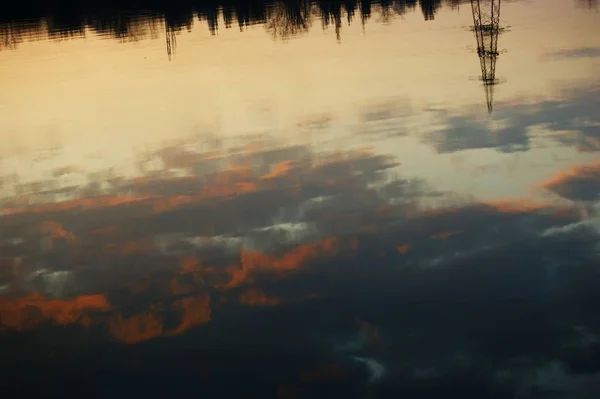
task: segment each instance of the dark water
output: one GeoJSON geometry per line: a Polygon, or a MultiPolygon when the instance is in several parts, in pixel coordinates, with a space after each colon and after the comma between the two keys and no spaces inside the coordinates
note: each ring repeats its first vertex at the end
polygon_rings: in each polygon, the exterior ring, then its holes
{"type": "Polygon", "coordinates": [[[26,0],[3,8],[0,21],[0,390],[8,398],[26,397],[381,398],[598,398],[600,392],[600,14],[596,1],[318,1],[108,1],[26,0]]]}

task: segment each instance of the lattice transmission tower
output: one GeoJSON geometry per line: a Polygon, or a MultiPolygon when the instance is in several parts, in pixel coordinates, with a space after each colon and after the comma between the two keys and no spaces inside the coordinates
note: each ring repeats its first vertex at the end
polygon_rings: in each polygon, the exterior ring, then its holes
{"type": "Polygon", "coordinates": [[[488,111],[490,114],[493,110],[493,103],[494,87],[500,82],[496,77],[496,60],[499,55],[498,46],[498,40],[499,34],[504,30],[500,26],[500,12],[501,0],[471,0],[471,4],[473,17],[473,25],[472,29],[475,34],[477,41],[477,53],[480,59],[481,73],[481,80],[484,86],[488,111]]]}

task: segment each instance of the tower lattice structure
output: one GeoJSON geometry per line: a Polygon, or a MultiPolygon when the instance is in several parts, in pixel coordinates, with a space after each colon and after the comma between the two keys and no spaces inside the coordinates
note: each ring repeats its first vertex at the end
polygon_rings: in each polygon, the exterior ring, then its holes
{"type": "Polygon", "coordinates": [[[471,0],[471,5],[473,17],[473,31],[475,34],[477,42],[477,53],[480,59],[481,73],[481,80],[484,86],[488,111],[490,114],[493,110],[493,102],[494,88],[499,82],[496,77],[496,62],[499,55],[498,46],[498,37],[502,30],[500,26],[500,12],[501,0],[471,0]]]}

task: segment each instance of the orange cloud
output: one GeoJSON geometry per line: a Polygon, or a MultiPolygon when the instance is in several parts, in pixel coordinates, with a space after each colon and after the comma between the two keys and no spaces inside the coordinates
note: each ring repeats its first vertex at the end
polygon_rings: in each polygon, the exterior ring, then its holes
{"type": "Polygon", "coordinates": [[[186,195],[180,195],[178,196],[168,197],[159,199],[153,202],[152,207],[155,212],[159,213],[163,212],[182,206],[194,203],[198,200],[194,196],[186,195]]]}
{"type": "Polygon", "coordinates": [[[405,255],[410,249],[410,245],[406,244],[404,244],[396,247],[397,250],[400,254],[405,255]]]}
{"type": "Polygon", "coordinates": [[[283,161],[272,165],[272,171],[260,177],[263,179],[270,179],[286,175],[293,169],[295,165],[295,161],[283,161]]]}
{"type": "Polygon", "coordinates": [[[188,195],[180,195],[169,197],[159,198],[152,202],[152,206],[153,210],[158,213],[178,208],[183,206],[200,203],[204,200],[245,194],[251,192],[258,191],[260,187],[255,181],[232,181],[241,176],[234,173],[230,174],[223,172],[220,176],[215,178],[217,184],[209,184],[195,193],[188,195]]]}
{"type": "Polygon", "coordinates": [[[102,196],[98,197],[77,199],[59,202],[49,203],[32,206],[5,208],[1,211],[5,215],[16,215],[30,213],[47,213],[72,210],[85,210],[123,205],[142,202],[147,200],[151,197],[145,196],[102,196]]]}
{"type": "Polygon", "coordinates": [[[431,238],[440,240],[444,240],[444,241],[450,238],[451,237],[461,233],[461,231],[446,231],[432,235],[432,237],[431,238]]]}
{"type": "Polygon", "coordinates": [[[122,242],[113,242],[105,245],[103,249],[108,253],[121,256],[137,254],[142,254],[147,253],[153,250],[155,245],[153,239],[148,237],[144,237],[136,240],[129,240],[122,242]]]}
{"type": "Polygon", "coordinates": [[[194,176],[176,177],[168,177],[168,178],[141,176],[143,177],[135,177],[128,181],[128,187],[137,193],[147,195],[159,194],[166,191],[171,192],[185,193],[197,189],[200,183],[198,178],[194,176]]]}
{"type": "Polygon", "coordinates": [[[211,268],[206,268],[202,267],[202,263],[200,258],[195,255],[189,255],[181,258],[180,261],[180,274],[186,274],[193,273],[201,271],[205,271],[211,268]]]}
{"type": "Polygon", "coordinates": [[[109,331],[113,337],[125,343],[133,344],[160,336],[163,331],[163,322],[161,314],[161,309],[157,307],[153,307],[149,311],[125,318],[119,313],[110,320],[108,325],[109,331]]]}
{"type": "Polygon", "coordinates": [[[45,322],[51,321],[59,325],[67,325],[80,322],[87,323],[83,316],[85,316],[90,312],[104,312],[109,311],[111,307],[106,297],[100,294],[79,296],[72,299],[48,299],[38,294],[32,294],[25,297],[13,299],[0,299],[0,325],[5,328],[19,330],[19,331],[32,329],[45,322]]]}
{"type": "Polygon", "coordinates": [[[209,322],[211,318],[210,296],[204,292],[196,295],[180,299],[172,303],[170,308],[172,312],[176,312],[180,313],[181,321],[177,327],[166,332],[166,335],[170,336],[179,334],[184,332],[195,326],[209,322]]]}
{"type": "Polygon", "coordinates": [[[551,207],[549,203],[543,202],[538,202],[526,199],[521,200],[508,200],[490,201],[485,203],[493,207],[496,211],[504,213],[517,213],[532,212],[549,209],[551,207]]]}
{"type": "Polygon", "coordinates": [[[214,186],[210,186],[203,191],[202,197],[206,198],[223,197],[245,194],[246,193],[257,191],[260,187],[254,182],[237,182],[230,184],[223,184],[214,186]]]}
{"type": "MultiPolygon", "coordinates": [[[[108,301],[105,295],[100,294],[79,296],[71,299],[49,299],[37,294],[33,294],[20,298],[9,299],[5,298],[0,299],[0,329],[22,331],[31,330],[39,327],[43,324],[49,322],[59,325],[68,325],[75,324],[88,328],[95,324],[101,324],[105,326],[109,334],[119,341],[129,344],[133,344],[162,336],[173,336],[184,332],[195,326],[206,323],[211,320],[210,296],[206,293],[199,293],[175,300],[168,306],[161,304],[151,305],[148,310],[131,316],[126,317],[119,311],[115,311],[108,301]],[[178,324],[169,330],[165,326],[165,318],[179,320],[178,324]],[[96,317],[95,312],[105,313],[107,317],[96,317]]],[[[174,291],[178,290],[169,285],[174,291]]]]}
{"type": "Polygon", "coordinates": [[[340,240],[334,237],[331,237],[315,243],[305,244],[294,248],[281,256],[266,255],[259,252],[243,249],[240,252],[241,268],[233,269],[230,282],[225,287],[233,287],[241,284],[248,279],[251,272],[255,270],[288,271],[296,269],[310,261],[324,254],[334,254],[338,252],[340,247],[340,240]]]}
{"type": "Polygon", "coordinates": [[[565,171],[560,172],[546,181],[542,183],[542,187],[547,190],[553,191],[566,198],[575,199],[597,199],[598,191],[600,184],[600,160],[592,164],[575,166],[565,171]]]}
{"type": "Polygon", "coordinates": [[[129,317],[124,317],[120,312],[112,317],[108,324],[108,328],[111,335],[118,340],[125,343],[132,344],[163,336],[172,336],[180,334],[195,326],[206,323],[211,320],[210,296],[206,293],[201,293],[173,301],[168,307],[161,305],[152,305],[149,310],[129,317]],[[180,320],[177,326],[169,330],[165,329],[165,319],[168,315],[169,318],[177,318],[180,320]]]}
{"type": "Polygon", "coordinates": [[[56,240],[57,239],[63,238],[71,242],[75,241],[76,239],[75,235],[71,232],[65,230],[61,223],[53,221],[47,221],[43,222],[40,229],[42,234],[47,235],[51,238],[56,240]]]}
{"type": "Polygon", "coordinates": [[[565,171],[561,171],[541,185],[546,188],[551,188],[562,183],[566,180],[568,180],[571,178],[592,173],[598,173],[600,170],[600,161],[589,165],[574,166],[565,171]]]}
{"type": "Polygon", "coordinates": [[[265,294],[261,290],[255,289],[250,289],[245,292],[239,295],[239,302],[243,305],[255,307],[258,306],[273,306],[277,305],[281,303],[281,299],[276,297],[270,297],[265,294]]]}
{"type": "Polygon", "coordinates": [[[218,172],[209,177],[209,181],[211,181],[217,185],[225,185],[242,182],[246,182],[255,178],[254,171],[250,167],[246,166],[232,166],[232,167],[228,169],[218,172]]]}

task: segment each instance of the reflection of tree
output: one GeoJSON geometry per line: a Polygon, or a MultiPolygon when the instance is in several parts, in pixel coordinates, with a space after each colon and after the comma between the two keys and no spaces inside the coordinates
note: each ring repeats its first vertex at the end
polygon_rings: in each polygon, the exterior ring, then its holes
{"type": "Polygon", "coordinates": [[[118,14],[107,13],[99,15],[86,20],[86,25],[100,34],[105,35],[113,36],[118,39],[124,41],[138,41],[147,38],[158,38],[161,22],[159,19],[145,18],[140,18],[133,15],[116,13],[118,14]]]}
{"type": "Polygon", "coordinates": [[[596,9],[597,11],[598,7],[598,0],[578,0],[578,4],[582,6],[591,9],[589,10],[596,9]]]}
{"type": "Polygon", "coordinates": [[[440,6],[441,6],[441,0],[429,0],[427,1],[421,1],[421,6],[423,14],[424,17],[426,21],[429,20],[433,20],[435,17],[435,13],[440,6]]]}
{"type": "Polygon", "coordinates": [[[308,32],[312,22],[310,13],[311,9],[310,3],[306,1],[291,2],[285,1],[267,7],[266,16],[265,28],[273,39],[286,39],[299,34],[308,32]]]}
{"type": "Polygon", "coordinates": [[[187,0],[170,4],[144,4],[138,1],[126,0],[116,7],[114,2],[109,6],[103,5],[101,11],[90,1],[64,7],[61,0],[52,0],[45,2],[33,0],[33,7],[29,1],[27,9],[17,3],[11,5],[0,17],[0,48],[14,48],[23,38],[48,36],[53,39],[84,36],[87,29],[122,40],[136,40],[158,37],[158,30],[162,20],[166,26],[168,53],[172,54],[174,33],[183,28],[191,29],[194,19],[205,20],[212,34],[217,34],[221,17],[226,28],[231,28],[235,18],[240,30],[253,24],[264,23],[269,34],[275,39],[285,39],[308,31],[314,18],[320,18],[324,29],[333,24],[339,40],[342,19],[352,22],[358,14],[363,25],[375,11],[383,22],[388,21],[395,15],[401,15],[419,5],[426,21],[432,20],[443,2],[451,7],[467,0],[319,0],[315,2],[304,0],[280,0],[275,4],[262,0],[247,1],[199,2],[187,0]]]}
{"type": "Polygon", "coordinates": [[[23,40],[23,36],[28,36],[25,32],[26,28],[22,26],[14,26],[12,23],[0,24],[0,49],[4,48],[11,49],[16,48],[17,44],[23,40]]]}
{"type": "Polygon", "coordinates": [[[335,28],[336,38],[340,41],[342,10],[342,6],[340,2],[334,1],[323,1],[319,4],[320,14],[320,18],[322,22],[323,29],[327,28],[329,25],[333,25],[335,28]]]}

